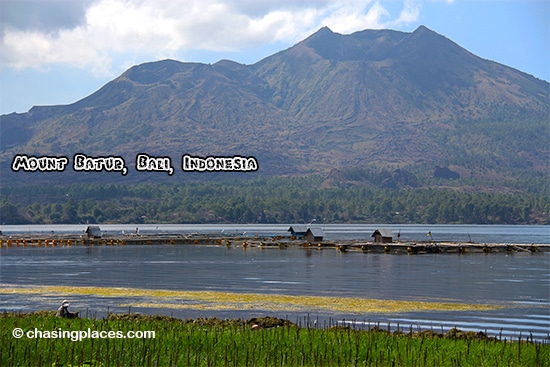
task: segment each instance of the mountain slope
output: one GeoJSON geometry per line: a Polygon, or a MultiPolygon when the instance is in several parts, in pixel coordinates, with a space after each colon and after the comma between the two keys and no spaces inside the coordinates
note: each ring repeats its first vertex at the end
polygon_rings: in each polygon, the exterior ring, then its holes
{"type": "MultiPolygon", "coordinates": [[[[261,82],[247,87],[241,74],[231,68],[231,63],[223,62],[213,65],[178,63],[172,59],[133,67],[92,95],[70,106],[58,107],[34,107],[28,114],[2,116],[2,130],[12,122],[27,126],[29,132],[16,149],[34,154],[65,155],[71,157],[76,152],[84,152],[90,155],[124,155],[130,163],[137,153],[144,152],[150,154],[171,155],[177,166],[179,157],[185,153],[197,155],[258,155],[265,163],[275,159],[259,140],[253,137],[274,131],[283,132],[282,126],[287,121],[286,114],[261,99],[261,82]]],[[[285,141],[273,137],[274,142],[284,147],[285,141]]]]}
{"type": "Polygon", "coordinates": [[[283,107],[302,120],[319,119],[364,119],[369,122],[402,121],[443,120],[457,116],[475,118],[488,115],[491,111],[486,111],[495,103],[522,106],[529,103],[529,108],[548,111],[548,83],[544,82],[500,64],[481,59],[461,48],[449,40],[421,26],[413,34],[391,31],[364,31],[346,35],[333,34],[328,28],[324,28],[292,48],[265,59],[253,66],[260,77],[264,78],[275,90],[274,103],[283,107]],[[335,99],[345,110],[327,108],[319,110],[320,105],[333,106],[335,99]]]}
{"type": "MultiPolygon", "coordinates": [[[[182,154],[256,157],[260,165],[259,174],[270,175],[330,172],[334,168],[381,166],[397,166],[427,172],[438,166],[452,166],[464,174],[473,176],[490,174],[503,178],[518,175],[548,173],[549,145],[549,83],[503,65],[477,57],[446,38],[422,26],[411,33],[383,30],[368,30],[342,36],[325,27],[294,46],[248,66],[225,60],[212,65],[165,60],[134,66],[93,94],[71,105],[32,108],[28,113],[0,116],[0,160],[5,168],[15,154],[64,155],[71,158],[74,153],[81,152],[91,155],[121,155],[130,163],[139,152],[170,156],[177,167],[182,154]]],[[[9,176],[9,171],[2,167],[3,177],[9,176]]]]}
{"type": "MultiPolygon", "coordinates": [[[[492,154],[505,140],[513,140],[514,136],[493,138],[493,125],[485,128],[484,124],[507,123],[529,119],[529,130],[540,133],[539,138],[529,143],[537,146],[533,157],[547,154],[547,127],[549,108],[548,83],[505,66],[479,58],[442,36],[422,26],[411,34],[392,31],[364,31],[349,35],[334,34],[326,27],[293,47],[261,61],[253,66],[259,76],[266,80],[274,90],[272,103],[290,112],[308,133],[315,137],[311,142],[314,146],[324,147],[325,142],[331,142],[334,151],[346,153],[340,158],[346,165],[382,161],[387,163],[406,164],[435,161],[444,157],[453,162],[453,150],[467,155],[477,146],[479,134],[484,135],[487,150],[483,154],[492,154]],[[459,140],[454,139],[457,135],[468,138],[459,140]]],[[[535,158],[532,164],[540,168],[540,162],[535,158]]]]}

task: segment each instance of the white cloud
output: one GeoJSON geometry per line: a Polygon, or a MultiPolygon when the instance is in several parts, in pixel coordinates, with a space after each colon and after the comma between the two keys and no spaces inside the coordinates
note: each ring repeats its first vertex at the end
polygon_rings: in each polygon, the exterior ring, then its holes
{"type": "Polygon", "coordinates": [[[6,28],[14,28],[22,30],[36,30],[44,32],[55,32],[61,29],[65,29],[72,28],[80,24],[84,21],[86,10],[94,0],[57,0],[53,1],[35,0],[0,0],[0,32],[3,33],[6,28]]]}
{"type": "Polygon", "coordinates": [[[327,17],[323,19],[322,24],[328,26],[332,30],[339,33],[345,34],[360,30],[369,29],[378,29],[384,27],[384,19],[391,15],[379,2],[371,3],[367,3],[360,1],[337,2],[338,5],[331,8],[327,17]]]}
{"type": "Polygon", "coordinates": [[[369,28],[381,28],[414,22],[419,16],[419,6],[411,0],[404,0],[401,13],[392,20],[392,15],[379,1],[363,0],[306,0],[298,2],[287,0],[132,0],[99,0],[81,2],[87,5],[84,19],[67,29],[66,25],[53,33],[27,27],[23,28],[6,27],[3,31],[0,46],[3,51],[0,57],[0,67],[20,68],[40,68],[52,64],[65,64],[89,69],[98,74],[109,73],[114,59],[122,54],[128,53],[130,58],[136,54],[154,57],[168,57],[191,50],[237,51],[277,42],[295,43],[325,25],[340,33],[348,33],[369,28]]]}
{"type": "Polygon", "coordinates": [[[418,21],[420,14],[420,3],[414,0],[405,0],[404,7],[400,14],[398,19],[390,23],[395,26],[400,26],[404,24],[410,24],[418,21]]]}

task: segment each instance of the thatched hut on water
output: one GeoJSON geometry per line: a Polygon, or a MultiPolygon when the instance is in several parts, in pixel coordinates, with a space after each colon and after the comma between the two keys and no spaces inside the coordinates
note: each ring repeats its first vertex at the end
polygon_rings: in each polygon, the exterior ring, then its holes
{"type": "Polygon", "coordinates": [[[393,233],[391,229],[384,228],[380,228],[375,230],[371,237],[373,237],[375,243],[392,243],[393,241],[393,233]]]}

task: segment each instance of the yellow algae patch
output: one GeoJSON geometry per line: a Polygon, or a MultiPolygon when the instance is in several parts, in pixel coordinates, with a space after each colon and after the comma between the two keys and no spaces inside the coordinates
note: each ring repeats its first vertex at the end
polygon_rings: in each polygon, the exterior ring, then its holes
{"type": "Polygon", "coordinates": [[[382,312],[387,313],[421,311],[451,311],[492,310],[502,307],[497,305],[442,302],[368,299],[353,297],[338,297],[293,295],[242,293],[211,291],[197,291],[163,290],[107,287],[80,287],[58,286],[34,286],[32,287],[0,287],[0,294],[47,294],[74,295],[90,295],[99,297],[136,298],[146,298],[146,300],[126,304],[125,306],[140,307],[186,309],[221,310],[237,310],[256,309],[278,311],[306,311],[319,310],[349,313],[365,313],[382,312]],[[163,299],[156,303],[150,299],[163,299]]]}

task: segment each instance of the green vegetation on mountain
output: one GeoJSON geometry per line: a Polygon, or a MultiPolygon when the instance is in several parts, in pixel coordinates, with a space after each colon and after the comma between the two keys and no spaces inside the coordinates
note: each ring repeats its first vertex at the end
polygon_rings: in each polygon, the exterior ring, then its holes
{"type": "MultiPolygon", "coordinates": [[[[550,206],[548,186],[541,193],[538,189],[545,179],[532,180],[530,184],[533,188],[533,192],[517,193],[499,193],[449,190],[429,188],[384,188],[373,186],[358,186],[351,183],[364,179],[364,172],[348,173],[340,184],[326,187],[327,179],[316,176],[293,178],[260,178],[241,181],[193,182],[181,184],[141,184],[135,185],[113,184],[75,184],[64,186],[33,186],[21,188],[2,188],[0,200],[0,222],[5,224],[92,223],[307,223],[314,219],[323,223],[443,223],[512,224],[550,224],[550,206]]],[[[385,180],[393,175],[378,175],[375,181],[385,180]]]]}

